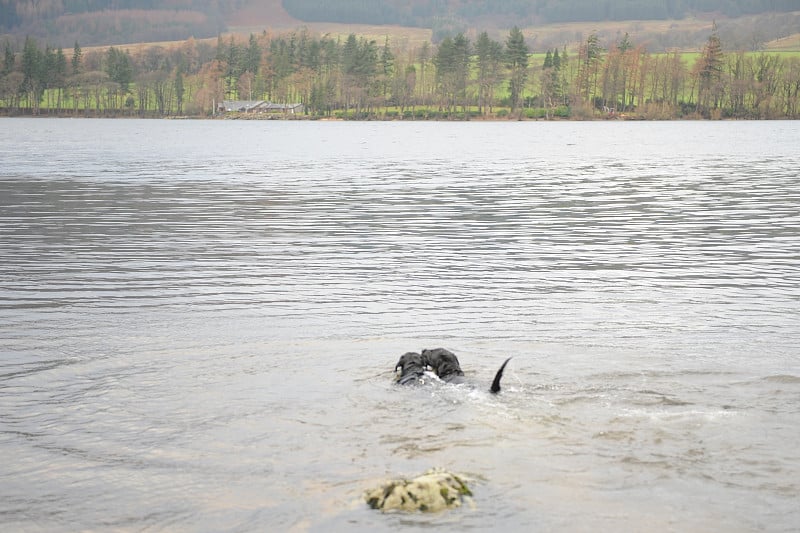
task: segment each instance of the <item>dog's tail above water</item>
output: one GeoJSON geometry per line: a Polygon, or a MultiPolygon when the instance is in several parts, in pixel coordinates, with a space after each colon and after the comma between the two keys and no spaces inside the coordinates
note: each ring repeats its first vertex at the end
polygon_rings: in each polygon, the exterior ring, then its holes
{"type": "Polygon", "coordinates": [[[497,394],[501,389],[500,383],[503,375],[503,372],[508,362],[510,361],[511,357],[506,359],[497,372],[490,388],[490,393],[497,394]]]}

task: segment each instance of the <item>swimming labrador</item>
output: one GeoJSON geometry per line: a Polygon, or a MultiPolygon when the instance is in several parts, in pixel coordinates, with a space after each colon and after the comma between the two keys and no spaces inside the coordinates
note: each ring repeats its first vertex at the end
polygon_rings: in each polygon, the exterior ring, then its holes
{"type": "MultiPolygon", "coordinates": [[[[465,383],[464,373],[455,354],[443,348],[436,349],[424,349],[421,354],[414,352],[408,352],[401,357],[394,370],[401,369],[401,374],[397,381],[400,384],[421,383],[425,368],[430,367],[442,381],[454,384],[465,383]]],[[[508,357],[497,372],[490,388],[490,392],[497,394],[501,389],[500,383],[505,367],[511,358],[508,357]]]]}
{"type": "Polygon", "coordinates": [[[419,353],[413,352],[407,352],[401,356],[395,368],[395,373],[399,368],[402,374],[397,378],[397,383],[402,385],[417,384],[424,383],[423,377],[425,370],[425,365],[422,357],[419,353]]]}
{"type": "Polygon", "coordinates": [[[425,366],[431,368],[441,380],[449,383],[458,384],[465,382],[464,373],[461,368],[458,359],[454,353],[443,348],[438,348],[434,349],[422,349],[422,360],[425,366]]]}

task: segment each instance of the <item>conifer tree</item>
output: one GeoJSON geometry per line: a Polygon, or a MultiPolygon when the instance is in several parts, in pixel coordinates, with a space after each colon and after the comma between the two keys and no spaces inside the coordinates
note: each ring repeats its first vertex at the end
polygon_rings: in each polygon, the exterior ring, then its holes
{"type": "Polygon", "coordinates": [[[39,49],[35,40],[31,37],[27,37],[24,45],[22,57],[22,72],[23,76],[22,89],[26,92],[29,104],[34,111],[34,113],[38,113],[42,97],[45,87],[46,66],[44,53],[39,49]]]}
{"type": "Polygon", "coordinates": [[[83,55],[82,50],[77,40],[76,39],[73,49],[73,53],[71,61],[72,72],[74,75],[80,73],[82,56],[83,55]]]}
{"type": "Polygon", "coordinates": [[[394,64],[395,58],[391,49],[388,36],[387,36],[385,40],[384,46],[381,51],[379,60],[381,69],[380,76],[381,94],[384,100],[384,103],[386,103],[388,91],[394,71],[394,64]]]}
{"type": "Polygon", "coordinates": [[[510,76],[509,86],[510,92],[510,100],[512,113],[517,109],[521,102],[524,88],[527,78],[528,56],[529,50],[521,30],[516,26],[511,29],[506,42],[506,64],[509,70],[510,76]]]}
{"type": "Polygon", "coordinates": [[[130,84],[133,80],[133,66],[130,56],[126,53],[114,47],[110,47],[107,54],[106,71],[111,80],[119,84],[123,93],[127,93],[130,84]]]}
{"type": "Polygon", "coordinates": [[[6,40],[4,46],[4,56],[2,72],[0,74],[4,76],[12,72],[14,68],[15,64],[15,54],[10,41],[6,40]]]}
{"type": "Polygon", "coordinates": [[[718,34],[716,23],[712,23],[712,31],[704,48],[700,59],[697,64],[697,73],[699,78],[698,99],[698,110],[716,109],[720,103],[722,95],[722,85],[723,55],[721,41],[718,34]]]}
{"type": "Polygon", "coordinates": [[[477,57],[478,95],[478,101],[479,111],[483,113],[487,112],[491,112],[492,104],[494,97],[494,89],[499,80],[502,61],[502,44],[489,38],[488,33],[484,31],[479,36],[476,42],[475,49],[477,57]]]}

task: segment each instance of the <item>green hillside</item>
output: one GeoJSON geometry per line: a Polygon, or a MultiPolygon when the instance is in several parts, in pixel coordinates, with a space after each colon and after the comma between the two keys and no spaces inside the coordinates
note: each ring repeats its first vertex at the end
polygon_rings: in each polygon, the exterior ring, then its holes
{"type": "Polygon", "coordinates": [[[259,17],[248,17],[248,26],[274,29],[276,21],[291,21],[294,28],[307,24],[343,23],[425,28],[432,31],[433,41],[438,42],[445,37],[470,30],[505,31],[513,26],[528,27],[566,23],[644,20],[678,20],[696,18],[733,20],[739,17],[755,17],[760,21],[751,27],[762,34],[762,41],[783,38],[797,32],[797,13],[778,19],[763,21],[767,15],[800,11],[798,0],[159,0],[0,0],[0,37],[21,43],[27,35],[56,46],[70,46],[77,40],[84,46],[167,41],[211,37],[241,25],[242,13],[259,13],[259,17]]]}
{"type": "Polygon", "coordinates": [[[283,0],[282,5],[293,17],[308,22],[333,22],[375,24],[394,24],[429,27],[442,20],[460,21],[470,24],[487,19],[522,25],[535,23],[578,22],[614,20],[653,20],[680,19],[698,13],[712,13],[729,18],[771,12],[788,12],[800,8],[796,0],[775,0],[765,1],[743,0],[455,0],[451,1],[437,0],[283,0]]]}

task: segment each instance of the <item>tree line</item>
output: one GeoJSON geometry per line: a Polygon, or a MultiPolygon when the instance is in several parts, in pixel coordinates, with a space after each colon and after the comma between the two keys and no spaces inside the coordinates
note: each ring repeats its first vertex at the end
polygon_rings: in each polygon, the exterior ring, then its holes
{"type": "Polygon", "coordinates": [[[215,114],[223,100],[265,100],[277,103],[302,103],[307,117],[380,118],[588,118],[620,116],[663,119],[682,118],[797,118],[800,93],[800,56],[763,53],[726,52],[715,27],[698,57],[690,59],[679,52],[652,54],[625,35],[612,42],[604,42],[594,33],[574,47],[552,48],[533,55],[521,30],[513,28],[501,42],[482,32],[473,43],[464,33],[446,37],[437,45],[426,42],[418,46],[379,41],[351,34],[345,38],[315,36],[304,30],[280,34],[251,34],[248,39],[218,37],[216,44],[190,39],[174,47],[152,46],[131,51],[115,47],[84,52],[77,41],[71,50],[40,45],[29,37],[20,51],[5,40],[0,75],[0,105],[7,113],[166,116],[176,115],[209,116],[215,114]]]}

